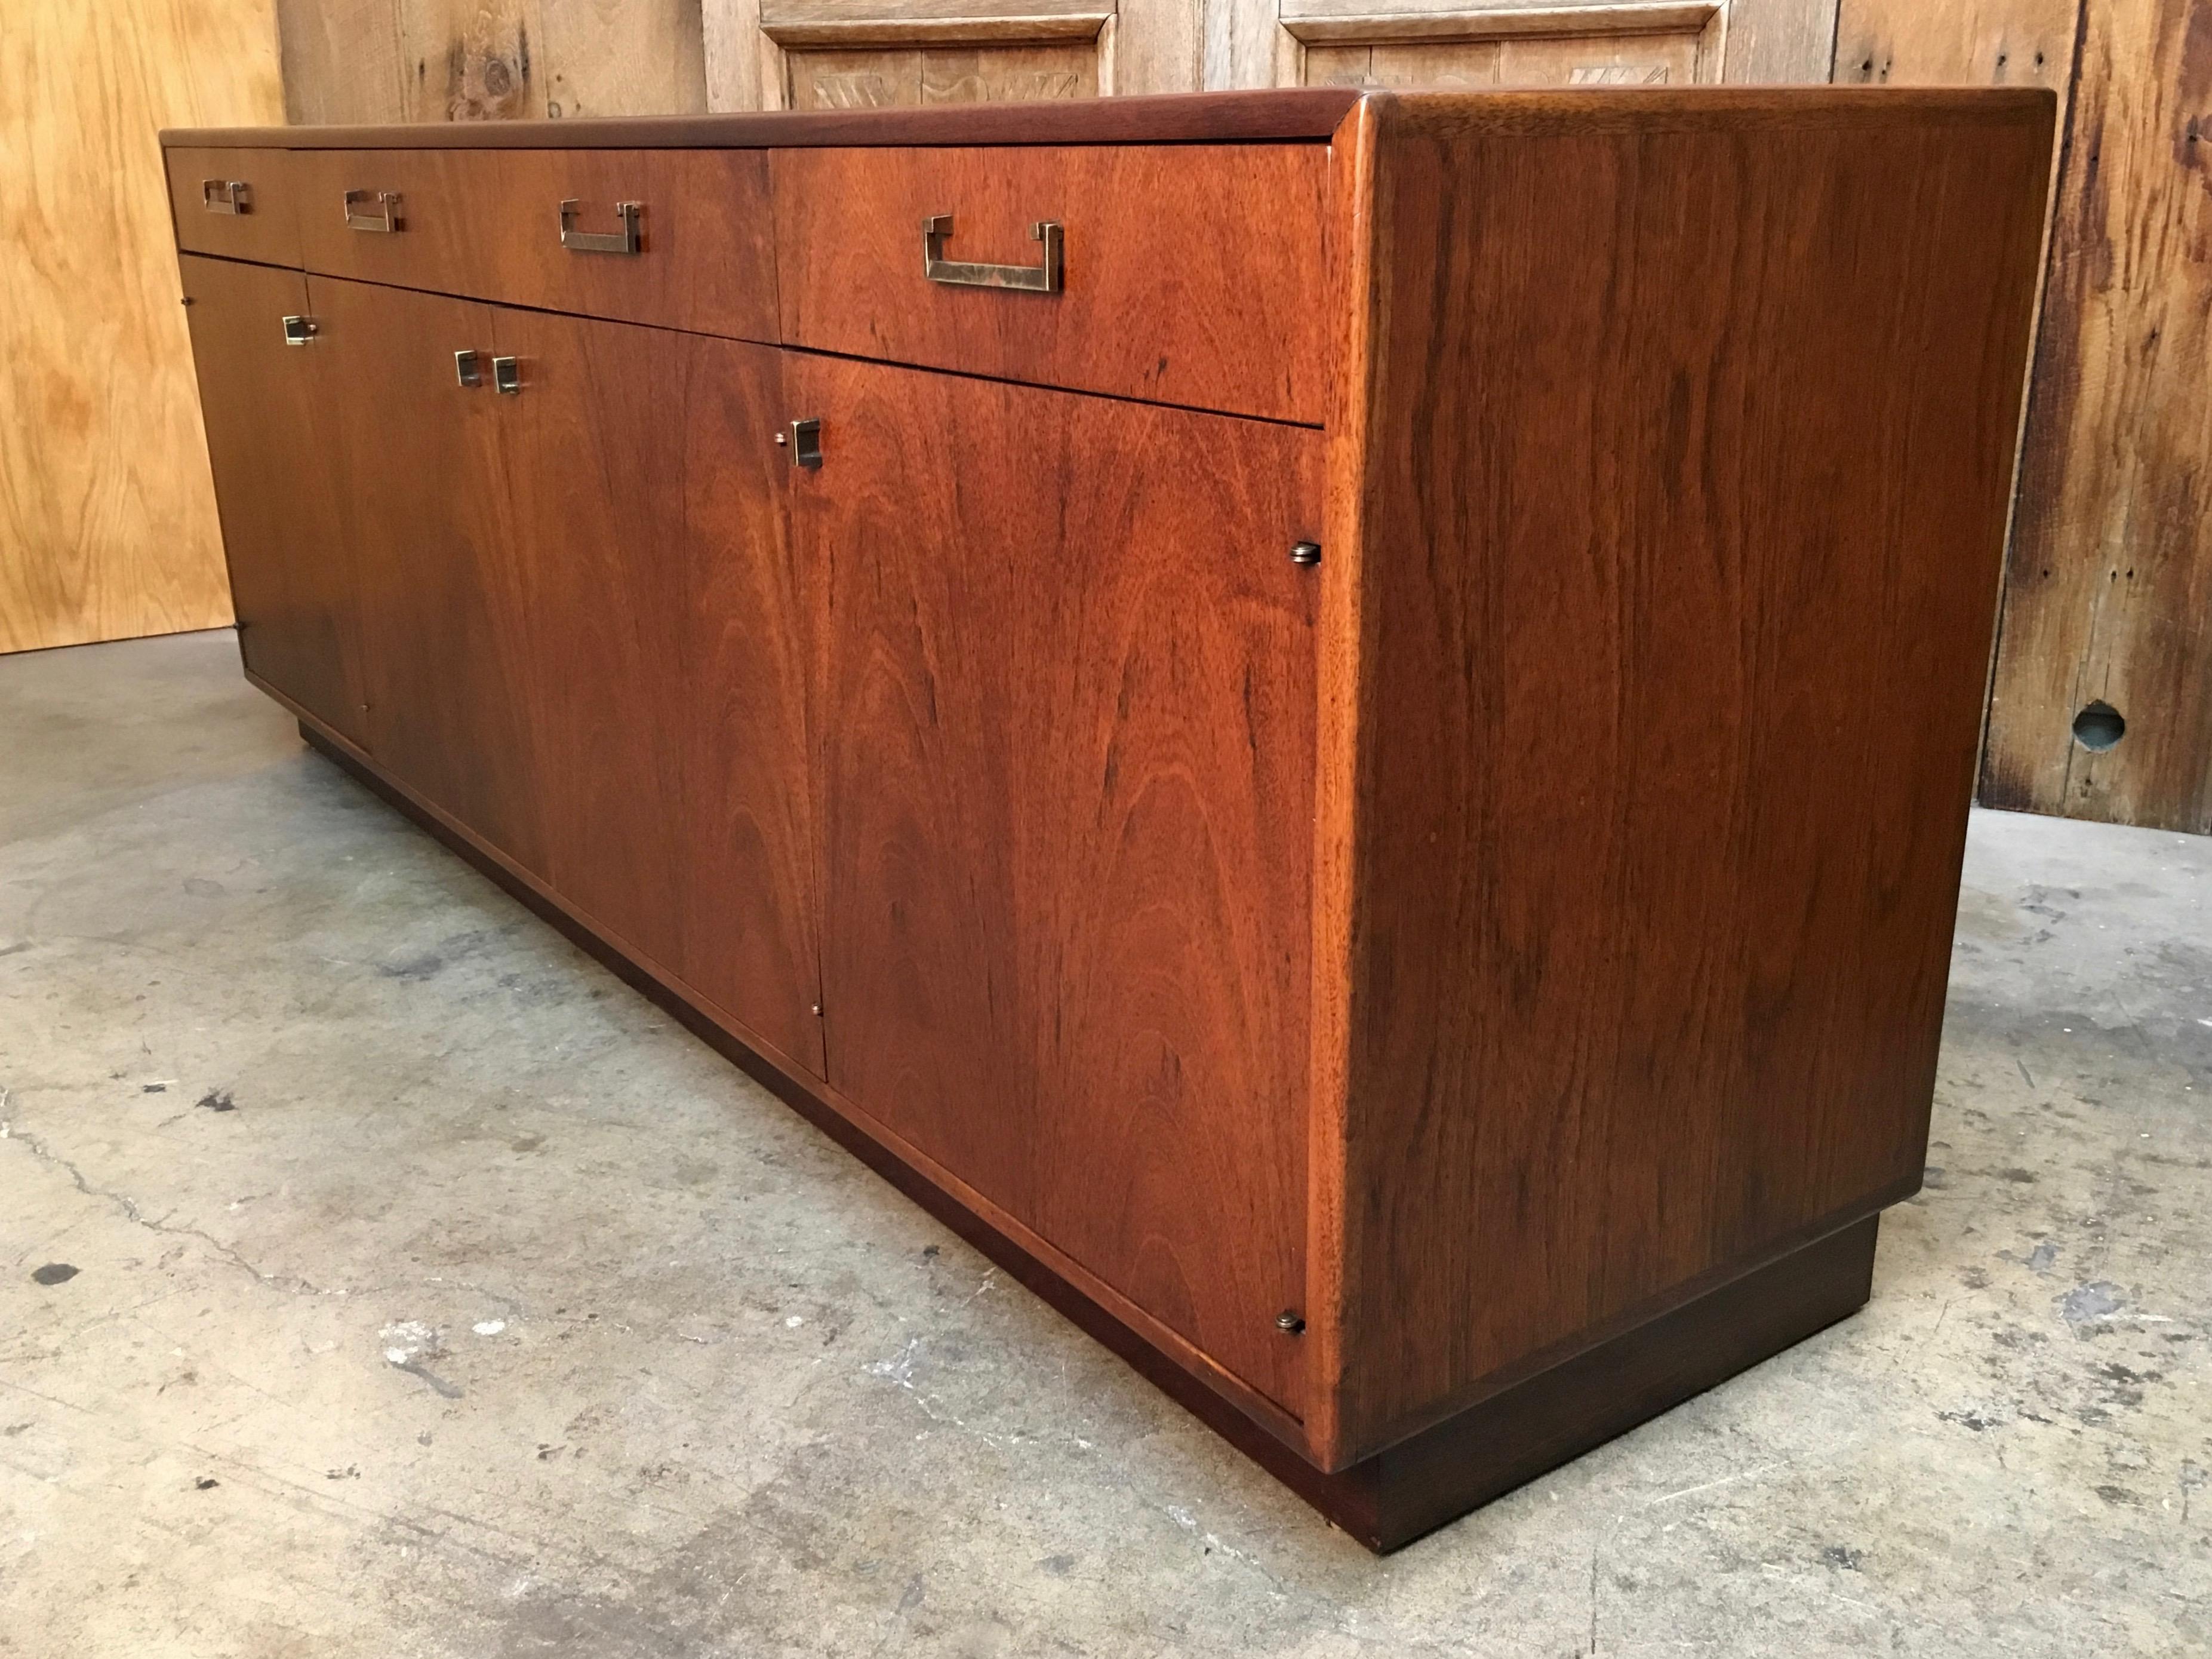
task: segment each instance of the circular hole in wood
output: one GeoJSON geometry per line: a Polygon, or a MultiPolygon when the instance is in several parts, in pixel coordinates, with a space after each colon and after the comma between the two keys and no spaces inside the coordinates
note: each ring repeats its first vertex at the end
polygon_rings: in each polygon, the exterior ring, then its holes
{"type": "Polygon", "coordinates": [[[2100,753],[2110,750],[2122,740],[2126,731],[2126,722],[2118,711],[2102,701],[2094,701],[2083,708],[2074,719],[2072,729],[2075,740],[2086,749],[2100,753]]]}

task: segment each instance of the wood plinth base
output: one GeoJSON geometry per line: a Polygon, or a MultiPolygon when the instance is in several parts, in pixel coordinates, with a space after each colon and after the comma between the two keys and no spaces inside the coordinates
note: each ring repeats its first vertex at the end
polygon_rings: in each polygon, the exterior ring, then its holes
{"type": "Polygon", "coordinates": [[[1438,1424],[1335,1474],[1322,1471],[1115,1314],[827,1103],[803,1080],[783,1070],[625,955],[622,948],[441,821],[358,756],[302,718],[302,738],[428,830],[739,1067],[1370,1549],[1390,1552],[1650,1418],[1855,1312],[1868,1300],[1880,1216],[1868,1215],[1462,1409],[1438,1424]]]}

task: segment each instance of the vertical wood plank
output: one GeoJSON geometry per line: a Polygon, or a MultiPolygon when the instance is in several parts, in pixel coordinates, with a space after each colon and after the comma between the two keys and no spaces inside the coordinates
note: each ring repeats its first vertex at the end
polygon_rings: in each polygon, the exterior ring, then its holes
{"type": "MultiPolygon", "coordinates": [[[[1172,93],[1200,90],[1202,83],[1202,26],[1200,5],[1194,0],[1119,0],[1115,18],[1111,24],[1113,59],[1110,90],[1116,95],[1172,93]]],[[[1254,85],[1273,84],[1271,68],[1254,85]]]]}
{"type": "Polygon", "coordinates": [[[1273,83],[1277,58],[1276,34],[1279,27],[1280,0],[1183,0],[1200,8],[1202,34],[1202,84],[1205,90],[1220,90],[1269,86],[1273,83]]]}
{"type": "Polygon", "coordinates": [[[2061,130],[2066,119],[2063,101],[2070,78],[2075,34],[2082,0],[1841,0],[1837,23],[1834,80],[1838,84],[1953,85],[2041,85],[2061,92],[2061,130]]]}
{"type": "Polygon", "coordinates": [[[282,57],[285,118],[290,124],[385,124],[403,119],[406,75],[399,0],[276,0],[282,57]]]}
{"type": "Polygon", "coordinates": [[[768,88],[781,82],[780,53],[760,31],[760,0],[704,0],[702,6],[706,107],[714,112],[735,112],[778,107],[781,101],[768,97],[768,88]]]}
{"type": "Polygon", "coordinates": [[[0,65],[0,651],[221,625],[231,616],[173,243],[167,180],[155,134],[162,125],[272,124],[283,119],[277,41],[269,0],[122,0],[103,5],[10,5],[0,65]]]}
{"type": "MultiPolygon", "coordinates": [[[[1731,0],[1728,15],[1725,81],[1736,84],[1820,83],[1830,80],[1837,27],[1837,0],[1731,0]]],[[[1897,0],[1901,4],[1915,3],[1917,0],[1897,0]]]]}
{"type": "Polygon", "coordinates": [[[2212,410],[2203,386],[2212,352],[2212,193],[2206,189],[2212,84],[2212,9],[2187,0],[2112,0],[2086,9],[2062,175],[1985,752],[1982,796],[1986,804],[2201,833],[2212,828],[2212,410]],[[2073,723],[2089,704],[2103,704],[2127,722],[2118,745],[2100,751],[2076,741],[2073,723]]]}
{"type": "Polygon", "coordinates": [[[398,0],[404,51],[401,119],[412,121],[529,119],[545,114],[538,53],[543,35],[538,0],[398,0]]]}
{"type": "Polygon", "coordinates": [[[699,113],[708,109],[702,11],[700,0],[538,0],[542,15],[541,77],[546,116],[552,118],[699,113]]]}

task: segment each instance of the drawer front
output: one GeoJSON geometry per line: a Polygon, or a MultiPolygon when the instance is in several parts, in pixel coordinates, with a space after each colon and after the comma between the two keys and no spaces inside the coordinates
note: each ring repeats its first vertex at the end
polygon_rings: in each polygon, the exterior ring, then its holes
{"type": "Polygon", "coordinates": [[[300,256],[294,152],[272,148],[179,149],[164,152],[177,243],[179,250],[297,267],[300,256]]]}
{"type": "Polygon", "coordinates": [[[483,231],[471,223],[474,198],[491,198],[497,186],[489,172],[497,159],[495,151],[311,150],[295,154],[303,260],[310,272],[454,294],[481,296],[484,282],[474,242],[483,231]]]}
{"type": "Polygon", "coordinates": [[[731,150],[477,150],[301,151],[302,241],[310,271],[464,295],[502,302],[758,340],[772,340],[776,324],[766,160],[763,152],[731,150]],[[617,209],[634,203],[634,234],[617,209]]]}
{"type": "Polygon", "coordinates": [[[1318,424],[1329,367],[1323,305],[1325,145],[1204,146],[781,150],[771,152],[784,342],[860,357],[1318,424]],[[1057,223],[1061,267],[1056,292],[1021,286],[1048,255],[1032,228],[1057,223]],[[925,268],[931,240],[945,269],[934,280],[925,268]],[[951,221],[949,235],[926,236],[927,220],[951,221]]]}

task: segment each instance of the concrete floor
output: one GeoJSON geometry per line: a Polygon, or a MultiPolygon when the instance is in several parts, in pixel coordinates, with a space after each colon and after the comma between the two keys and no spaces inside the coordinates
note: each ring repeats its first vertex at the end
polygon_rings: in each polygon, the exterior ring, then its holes
{"type": "Polygon", "coordinates": [[[228,634],[0,658],[0,1652],[14,1656],[926,1656],[1843,1654],[2082,1656],[2212,1651],[2212,842],[1990,814],[1974,824],[1926,1192],[1886,1221],[1873,1305],[1856,1319],[1383,1563],[1370,1558],[659,1013],[301,744],[284,716],[240,683],[228,634]]]}

